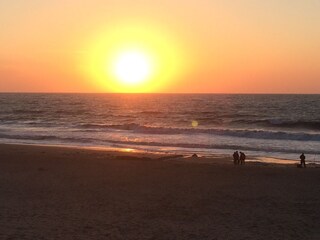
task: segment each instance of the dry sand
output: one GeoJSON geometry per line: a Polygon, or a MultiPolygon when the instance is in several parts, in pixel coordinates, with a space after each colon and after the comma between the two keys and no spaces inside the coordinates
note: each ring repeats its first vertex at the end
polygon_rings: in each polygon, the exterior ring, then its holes
{"type": "Polygon", "coordinates": [[[233,166],[231,162],[218,159],[212,162],[203,161],[197,165],[197,160],[190,161],[162,159],[157,156],[150,158],[140,154],[119,154],[101,151],[53,147],[6,145],[0,145],[0,239],[34,240],[47,239],[140,239],[182,239],[223,239],[320,239],[320,168],[299,169],[293,166],[283,166],[251,164],[243,166],[233,166]]]}

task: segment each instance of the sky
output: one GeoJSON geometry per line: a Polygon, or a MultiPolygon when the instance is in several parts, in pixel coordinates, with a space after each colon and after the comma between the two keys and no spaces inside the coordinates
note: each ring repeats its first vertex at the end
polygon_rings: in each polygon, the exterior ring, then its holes
{"type": "MultiPolygon", "coordinates": [[[[199,0],[195,1],[177,0],[148,1],[144,0],[72,0],[56,1],[34,0],[0,1],[0,92],[157,92],[180,93],[320,93],[320,0],[199,0]],[[118,58],[133,50],[147,56],[153,67],[150,75],[139,84],[123,83],[112,69],[118,58]]],[[[133,64],[133,69],[139,69],[139,65],[133,64]]]]}

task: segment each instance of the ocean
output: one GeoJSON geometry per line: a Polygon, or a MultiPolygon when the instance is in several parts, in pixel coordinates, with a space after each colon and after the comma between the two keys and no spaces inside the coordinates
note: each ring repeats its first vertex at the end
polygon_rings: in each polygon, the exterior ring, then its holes
{"type": "Polygon", "coordinates": [[[47,94],[1,93],[0,98],[0,143],[38,144],[45,145],[61,145],[125,150],[130,149],[140,151],[186,154],[195,153],[206,156],[216,154],[231,154],[236,150],[244,151],[248,156],[264,156],[287,159],[297,159],[303,151],[307,156],[307,160],[320,161],[320,95],[284,95],[226,94],[47,94]]]}

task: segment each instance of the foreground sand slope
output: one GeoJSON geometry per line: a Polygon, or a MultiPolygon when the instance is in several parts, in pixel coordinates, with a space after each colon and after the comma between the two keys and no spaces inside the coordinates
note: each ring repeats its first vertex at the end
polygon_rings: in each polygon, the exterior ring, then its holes
{"type": "Polygon", "coordinates": [[[285,166],[264,166],[250,165],[236,167],[231,164],[198,164],[175,161],[148,159],[138,155],[134,158],[116,156],[112,153],[100,151],[31,146],[0,145],[0,239],[158,239],[301,239],[320,239],[320,172],[318,168],[301,169],[285,166]]]}

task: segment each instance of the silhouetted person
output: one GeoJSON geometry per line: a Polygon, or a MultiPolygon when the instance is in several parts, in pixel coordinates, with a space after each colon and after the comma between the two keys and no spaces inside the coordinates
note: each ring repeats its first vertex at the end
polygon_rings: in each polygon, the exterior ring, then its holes
{"type": "Polygon", "coordinates": [[[239,164],[239,155],[238,151],[235,151],[233,154],[234,165],[235,165],[239,164]]]}
{"type": "Polygon", "coordinates": [[[241,165],[245,164],[246,155],[242,152],[240,152],[240,163],[241,165]]]}
{"type": "Polygon", "coordinates": [[[306,165],[305,160],[306,158],[303,152],[300,156],[300,161],[301,159],[300,163],[301,167],[307,168],[306,167],[306,165]]]}

